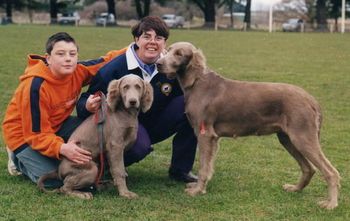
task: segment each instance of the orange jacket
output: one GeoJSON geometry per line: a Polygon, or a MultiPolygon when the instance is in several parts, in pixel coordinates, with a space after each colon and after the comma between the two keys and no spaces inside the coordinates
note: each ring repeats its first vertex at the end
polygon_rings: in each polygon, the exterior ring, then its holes
{"type": "Polygon", "coordinates": [[[73,74],[69,75],[62,79],[55,78],[47,65],[44,57],[36,55],[28,55],[28,64],[23,75],[20,78],[20,83],[7,108],[2,126],[3,135],[5,142],[12,151],[14,151],[23,144],[27,143],[34,149],[47,156],[59,159],[60,146],[64,143],[63,139],[55,134],[60,128],[64,120],[68,118],[74,110],[75,104],[80,94],[82,87],[88,84],[99,68],[118,55],[125,53],[125,49],[111,52],[97,60],[78,63],[77,67],[73,74]]]}

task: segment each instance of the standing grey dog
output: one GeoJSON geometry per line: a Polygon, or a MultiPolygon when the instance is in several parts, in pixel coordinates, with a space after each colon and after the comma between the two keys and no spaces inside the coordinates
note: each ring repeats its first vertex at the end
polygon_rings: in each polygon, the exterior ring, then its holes
{"type": "Polygon", "coordinates": [[[315,172],[314,165],[322,173],[328,185],[328,199],[319,203],[322,208],[332,209],[337,207],[340,177],[338,172],[332,165],[322,152],[319,140],[322,117],[320,107],[316,100],[304,90],[296,86],[278,83],[266,83],[248,82],[226,79],[207,68],[205,58],[200,50],[196,49],[191,43],[181,42],[170,46],[167,54],[156,63],[160,73],[164,73],[169,78],[177,78],[183,90],[185,98],[185,110],[189,120],[198,138],[199,151],[200,155],[199,177],[198,182],[188,184],[186,191],[191,196],[206,192],[206,187],[213,174],[214,161],[218,146],[218,138],[223,137],[233,137],[253,135],[264,135],[276,133],[280,142],[299,164],[302,174],[297,184],[287,184],[283,186],[284,190],[291,192],[300,191],[308,185],[315,172]]]}

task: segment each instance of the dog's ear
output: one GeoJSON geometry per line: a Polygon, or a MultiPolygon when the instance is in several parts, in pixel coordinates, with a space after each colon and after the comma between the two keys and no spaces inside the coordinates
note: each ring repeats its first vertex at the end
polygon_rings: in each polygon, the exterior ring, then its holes
{"type": "Polygon", "coordinates": [[[175,51],[175,56],[179,56],[181,58],[181,62],[184,66],[188,65],[191,60],[192,60],[193,56],[193,51],[187,48],[180,48],[175,51]]]}
{"type": "Polygon", "coordinates": [[[193,54],[192,64],[193,66],[204,67],[202,68],[206,67],[206,59],[201,49],[196,49],[193,54]]]}
{"type": "Polygon", "coordinates": [[[146,81],[143,80],[144,89],[143,92],[141,99],[141,108],[142,112],[145,112],[149,110],[150,109],[153,102],[153,89],[150,83],[146,81]]]}
{"type": "Polygon", "coordinates": [[[120,79],[118,80],[113,80],[109,83],[108,88],[107,99],[107,103],[111,110],[114,112],[118,104],[121,100],[121,96],[119,86],[121,81],[120,79]]]}

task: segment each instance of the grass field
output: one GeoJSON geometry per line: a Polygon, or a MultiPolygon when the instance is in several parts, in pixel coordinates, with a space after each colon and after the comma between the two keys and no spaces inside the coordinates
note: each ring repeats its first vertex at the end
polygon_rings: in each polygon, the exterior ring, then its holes
{"type": "MultiPolygon", "coordinates": [[[[339,207],[332,211],[321,210],[316,203],[328,194],[326,185],[320,173],[316,174],[308,187],[299,193],[287,193],[282,190],[282,184],[296,182],[300,175],[298,165],[280,145],[275,136],[221,139],[221,146],[216,162],[216,172],[208,186],[207,194],[193,198],[184,194],[184,184],[168,180],[167,173],[171,154],[170,139],[154,146],[156,150],[143,161],[128,168],[129,175],[128,182],[129,189],[139,194],[140,198],[135,200],[128,200],[118,197],[115,189],[97,193],[93,201],[85,201],[58,195],[48,195],[39,192],[36,186],[23,177],[10,177],[7,172],[7,156],[4,148],[0,149],[0,220],[202,220],[350,220],[350,64],[350,34],[310,34],[247,32],[184,30],[172,30],[169,43],[177,41],[190,41],[203,50],[207,58],[210,67],[228,78],[253,81],[266,81],[292,83],[303,87],[317,98],[323,108],[324,120],[321,142],[324,151],[328,158],[339,171],[342,177],[339,207]]],[[[0,116],[2,120],[8,103],[18,83],[18,77],[23,73],[27,53],[43,53],[45,42],[48,36],[58,31],[66,31],[72,34],[80,44],[80,59],[95,58],[104,54],[109,50],[124,47],[132,41],[130,30],[126,28],[65,27],[33,26],[0,26],[0,91],[0,116]]],[[[3,138],[0,138],[0,146],[4,146],[3,138]]],[[[198,169],[197,162],[194,171],[198,169]]]]}

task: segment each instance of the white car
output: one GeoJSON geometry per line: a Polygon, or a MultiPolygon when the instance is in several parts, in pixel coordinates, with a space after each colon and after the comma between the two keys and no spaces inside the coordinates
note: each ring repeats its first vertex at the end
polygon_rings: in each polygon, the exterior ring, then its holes
{"type": "Polygon", "coordinates": [[[175,14],[166,14],[162,15],[162,18],[166,24],[169,28],[182,28],[184,25],[185,20],[184,17],[180,16],[176,16],[175,14]]]}
{"type": "Polygon", "coordinates": [[[115,17],[114,15],[110,13],[104,12],[105,13],[101,13],[96,19],[96,25],[99,26],[108,26],[117,24],[115,22],[115,17]]]}
{"type": "Polygon", "coordinates": [[[78,25],[80,20],[80,16],[79,16],[78,12],[72,12],[68,13],[63,13],[59,16],[58,17],[57,21],[58,23],[63,25],[66,24],[71,24],[75,25],[74,24],[78,25]]]}
{"type": "Polygon", "coordinates": [[[291,31],[301,31],[301,29],[303,25],[304,24],[302,19],[294,18],[293,19],[289,19],[287,22],[282,24],[282,28],[283,32],[289,31],[293,32],[291,31]]]}

